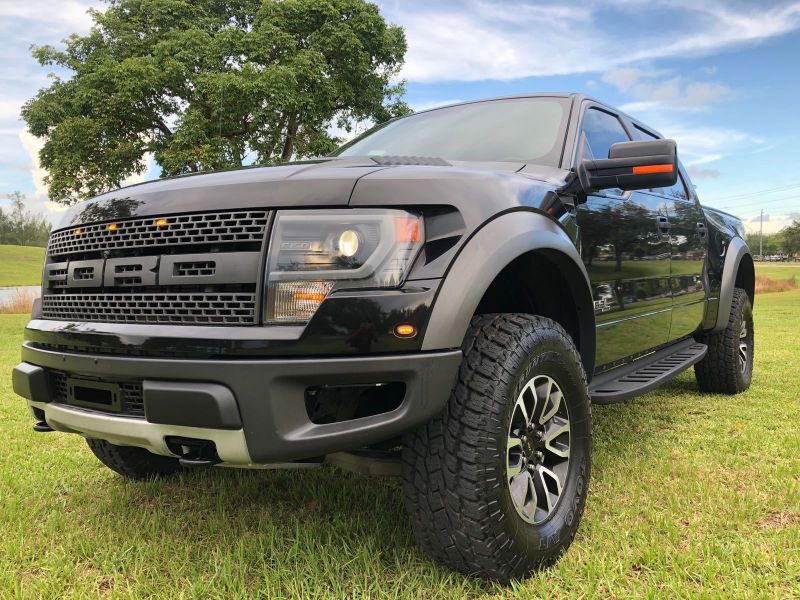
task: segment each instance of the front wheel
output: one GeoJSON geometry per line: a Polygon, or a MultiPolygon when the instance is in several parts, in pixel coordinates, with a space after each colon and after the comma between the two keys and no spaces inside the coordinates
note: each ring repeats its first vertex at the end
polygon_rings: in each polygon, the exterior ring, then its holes
{"type": "Polygon", "coordinates": [[[424,549],[435,559],[459,572],[507,582],[552,564],[566,551],[575,535],[583,511],[590,474],[591,414],[585,374],[574,344],[563,328],[551,320],[525,314],[501,314],[474,317],[463,345],[464,356],[458,380],[443,413],[405,438],[403,450],[405,501],[415,535],[424,549]]]}

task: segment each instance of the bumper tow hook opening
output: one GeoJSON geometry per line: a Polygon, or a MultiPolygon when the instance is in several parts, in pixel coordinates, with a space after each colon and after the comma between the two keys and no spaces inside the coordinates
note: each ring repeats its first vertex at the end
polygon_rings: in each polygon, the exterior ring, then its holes
{"type": "Polygon", "coordinates": [[[51,432],[56,431],[45,422],[46,421],[41,421],[34,424],[32,429],[36,432],[51,432]]]}
{"type": "Polygon", "coordinates": [[[184,467],[190,468],[203,467],[210,467],[222,462],[217,452],[214,441],[174,436],[167,436],[165,440],[168,449],[179,457],[179,464],[184,467]]]}

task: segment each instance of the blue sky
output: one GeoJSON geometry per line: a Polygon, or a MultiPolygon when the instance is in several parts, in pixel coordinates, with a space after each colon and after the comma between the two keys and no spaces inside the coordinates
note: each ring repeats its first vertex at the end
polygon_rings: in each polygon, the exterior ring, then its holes
{"type": "MultiPolygon", "coordinates": [[[[687,165],[703,202],[742,215],[749,229],[758,229],[758,214],[765,209],[764,231],[774,231],[800,215],[800,170],[798,166],[800,74],[800,1],[750,2],[707,0],[593,0],[581,3],[471,0],[382,0],[378,3],[387,19],[405,27],[409,46],[403,76],[408,82],[407,100],[416,109],[457,101],[519,92],[564,90],[585,92],[623,109],[676,140],[682,160],[687,165]]],[[[91,24],[85,10],[103,3],[89,0],[0,0],[0,34],[5,42],[0,51],[0,195],[19,189],[29,194],[32,207],[52,215],[59,208],[49,203],[36,157],[40,142],[25,132],[18,115],[21,104],[47,83],[46,72],[29,56],[29,44],[57,43],[72,32],[86,32],[91,24]]],[[[155,167],[144,178],[157,176],[155,167]]]]}

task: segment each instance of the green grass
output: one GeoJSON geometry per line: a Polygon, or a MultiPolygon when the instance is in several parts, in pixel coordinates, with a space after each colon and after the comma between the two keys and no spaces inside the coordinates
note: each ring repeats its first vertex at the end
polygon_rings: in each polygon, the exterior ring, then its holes
{"type": "Polygon", "coordinates": [[[40,283],[45,249],[40,247],[5,245],[0,245],[0,286],[36,285],[40,283]]]}
{"type": "MultiPolygon", "coordinates": [[[[193,473],[178,480],[143,484],[125,481],[100,465],[77,435],[34,433],[23,401],[12,394],[9,376],[0,378],[0,597],[81,598],[98,596],[172,598],[392,597],[425,598],[653,598],[704,597],[755,598],[800,596],[800,357],[800,290],[761,296],[756,303],[756,368],[752,389],[741,396],[699,395],[690,371],[659,390],[625,404],[594,408],[593,477],[585,516],[576,541],[557,566],[509,589],[461,577],[432,564],[413,542],[397,481],[355,476],[328,469],[301,472],[216,470],[193,473]]],[[[0,315],[0,372],[7,374],[18,360],[24,315],[0,315]]]]}
{"type": "Polygon", "coordinates": [[[772,279],[778,280],[783,279],[788,279],[793,276],[800,278],[800,262],[782,263],[773,263],[757,262],[755,264],[756,274],[761,275],[765,275],[772,279]]]}

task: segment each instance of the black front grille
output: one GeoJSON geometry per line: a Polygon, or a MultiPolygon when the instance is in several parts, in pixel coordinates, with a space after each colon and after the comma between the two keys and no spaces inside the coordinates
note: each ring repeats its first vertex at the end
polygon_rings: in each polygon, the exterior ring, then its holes
{"type": "MultiPolygon", "coordinates": [[[[121,412],[116,414],[120,414],[131,417],[144,418],[145,414],[144,411],[142,383],[134,381],[116,381],[104,380],[105,383],[117,383],[120,387],[122,399],[121,404],[121,412]]],[[[48,370],[48,376],[53,402],[65,404],[68,404],[67,381],[69,375],[63,372],[55,370],[48,370]]]]}
{"type": "Polygon", "coordinates": [[[243,209],[217,212],[143,217],[101,223],[79,224],[52,233],[48,244],[42,301],[42,318],[55,320],[184,325],[250,326],[258,324],[259,303],[258,286],[270,211],[243,209]]]}
{"type": "Polygon", "coordinates": [[[47,250],[48,256],[58,260],[77,257],[92,258],[104,252],[110,252],[117,256],[133,254],[114,252],[121,250],[134,250],[160,253],[164,247],[193,246],[200,248],[232,246],[238,248],[248,244],[260,245],[264,237],[269,219],[269,211],[259,210],[242,210],[221,212],[174,215],[132,219],[115,222],[80,225],[54,232],[50,238],[47,250]]]}
{"type": "Polygon", "coordinates": [[[199,324],[228,326],[251,325],[255,322],[256,298],[255,293],[153,293],[149,294],[45,294],[42,298],[42,314],[45,319],[85,321],[160,324],[199,324]]]}

